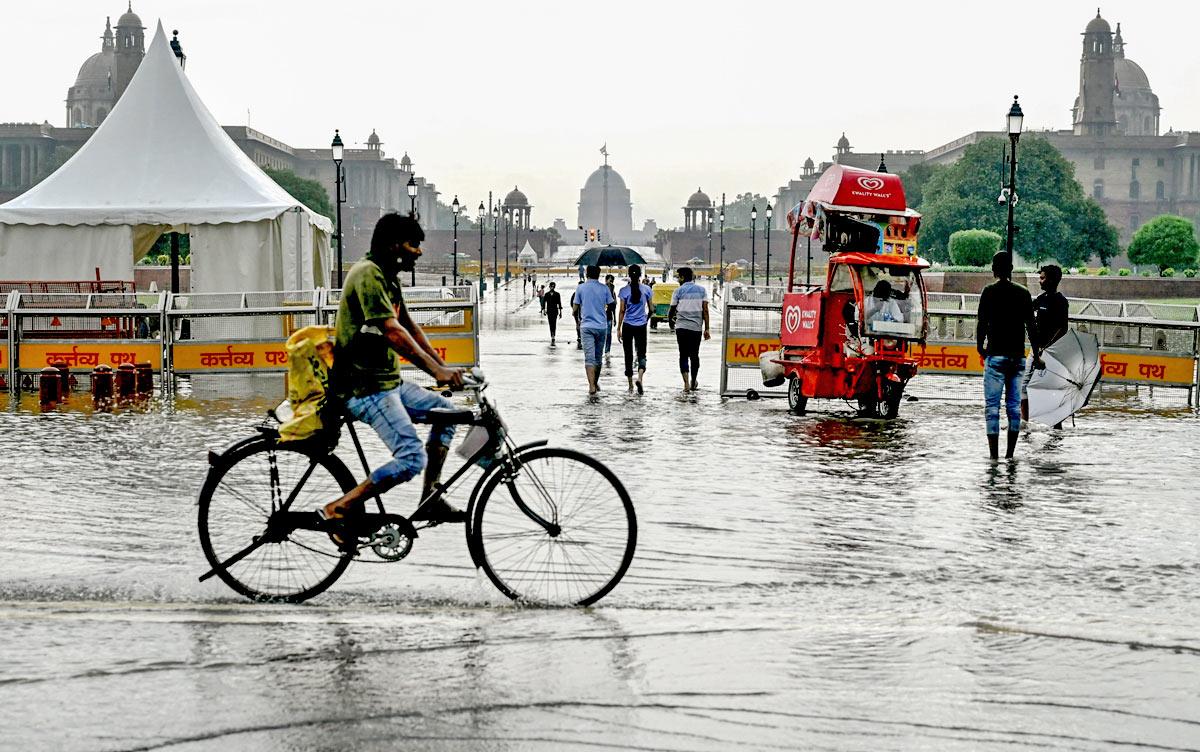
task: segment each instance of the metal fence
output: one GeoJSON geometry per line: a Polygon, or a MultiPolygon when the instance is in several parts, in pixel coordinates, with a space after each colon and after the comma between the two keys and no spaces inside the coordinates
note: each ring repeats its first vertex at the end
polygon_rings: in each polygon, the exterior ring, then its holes
{"type": "MultiPolygon", "coordinates": [[[[1200,393],[1200,370],[1196,367],[1200,350],[1200,308],[1194,306],[1133,302],[1090,300],[1071,300],[1071,326],[1079,331],[1095,333],[1101,344],[1102,383],[1134,385],[1186,390],[1188,405],[1195,404],[1200,393]]],[[[759,354],[779,348],[782,288],[730,288],[723,316],[725,327],[722,348],[721,396],[744,396],[750,388],[764,395],[783,396],[786,388],[766,389],[762,385],[758,364],[759,354]]],[[[930,331],[926,346],[914,345],[912,351],[920,366],[918,375],[981,376],[984,370],[976,349],[976,315],[979,295],[930,293],[929,299],[930,331]]],[[[940,385],[933,392],[945,391],[940,385]]]]}
{"type": "MultiPolygon", "coordinates": [[[[173,392],[179,379],[202,374],[284,373],[287,368],[286,338],[299,329],[312,324],[333,324],[341,290],[316,289],[300,291],[193,294],[71,293],[31,293],[15,290],[0,299],[0,374],[6,374],[10,393],[34,387],[35,374],[48,365],[64,363],[83,380],[95,366],[148,362],[159,377],[165,393],[173,392]]],[[[478,364],[478,304],[472,287],[406,288],[405,301],[414,319],[423,326],[432,345],[451,365],[474,366],[478,364]]]]}

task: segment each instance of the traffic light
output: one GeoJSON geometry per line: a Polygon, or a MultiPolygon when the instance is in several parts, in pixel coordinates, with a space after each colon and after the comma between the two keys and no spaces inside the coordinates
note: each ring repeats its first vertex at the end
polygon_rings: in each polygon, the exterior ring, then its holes
{"type": "Polygon", "coordinates": [[[587,231],[587,240],[590,242],[596,242],[598,239],[598,232],[596,228],[589,228],[587,231]]]}

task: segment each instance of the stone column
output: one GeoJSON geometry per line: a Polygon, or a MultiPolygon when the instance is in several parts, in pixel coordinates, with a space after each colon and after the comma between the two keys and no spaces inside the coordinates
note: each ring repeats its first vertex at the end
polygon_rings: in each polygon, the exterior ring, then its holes
{"type": "Polygon", "coordinates": [[[8,151],[8,147],[4,145],[0,145],[0,188],[4,187],[7,183],[7,177],[8,161],[7,157],[8,151]]]}

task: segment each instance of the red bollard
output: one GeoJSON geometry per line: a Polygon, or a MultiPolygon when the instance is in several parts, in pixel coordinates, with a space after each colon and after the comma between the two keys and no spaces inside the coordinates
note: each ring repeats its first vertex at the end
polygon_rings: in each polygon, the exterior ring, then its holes
{"type": "Polygon", "coordinates": [[[70,380],[71,382],[70,370],[66,363],[58,361],[50,365],[57,370],[60,376],[61,380],[59,391],[60,397],[64,400],[68,397],[71,391],[70,380]]]}
{"type": "Polygon", "coordinates": [[[62,380],[60,373],[55,367],[47,366],[40,371],[39,382],[39,403],[43,406],[52,406],[59,401],[60,395],[60,388],[62,380]]]}
{"type": "Polygon", "coordinates": [[[97,408],[103,407],[111,404],[114,390],[114,376],[112,368],[107,365],[98,365],[91,374],[91,391],[94,403],[97,408]]]}
{"type": "Polygon", "coordinates": [[[136,387],[136,371],[135,366],[131,363],[122,363],[115,372],[114,381],[116,394],[119,401],[128,401],[134,398],[136,387]]]}
{"type": "Polygon", "coordinates": [[[143,362],[135,364],[136,376],[136,391],[139,397],[149,396],[153,391],[153,373],[152,364],[148,362],[143,362]]]}

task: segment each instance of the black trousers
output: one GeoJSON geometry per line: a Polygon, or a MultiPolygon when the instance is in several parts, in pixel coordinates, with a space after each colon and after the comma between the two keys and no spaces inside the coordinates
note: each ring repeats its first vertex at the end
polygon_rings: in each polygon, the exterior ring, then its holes
{"type": "Polygon", "coordinates": [[[626,323],[622,323],[622,342],[625,364],[625,376],[630,377],[634,376],[633,363],[633,354],[636,346],[637,362],[637,369],[646,371],[647,363],[646,357],[647,339],[647,325],[636,326],[626,323]]]}
{"type": "Polygon", "coordinates": [[[557,311],[553,312],[548,312],[547,316],[551,337],[553,339],[555,338],[557,326],[557,311]]]}
{"type": "Polygon", "coordinates": [[[698,331],[676,328],[675,332],[679,351],[679,362],[681,374],[690,374],[693,381],[697,379],[699,368],[699,349],[702,339],[702,333],[698,331]]]}

